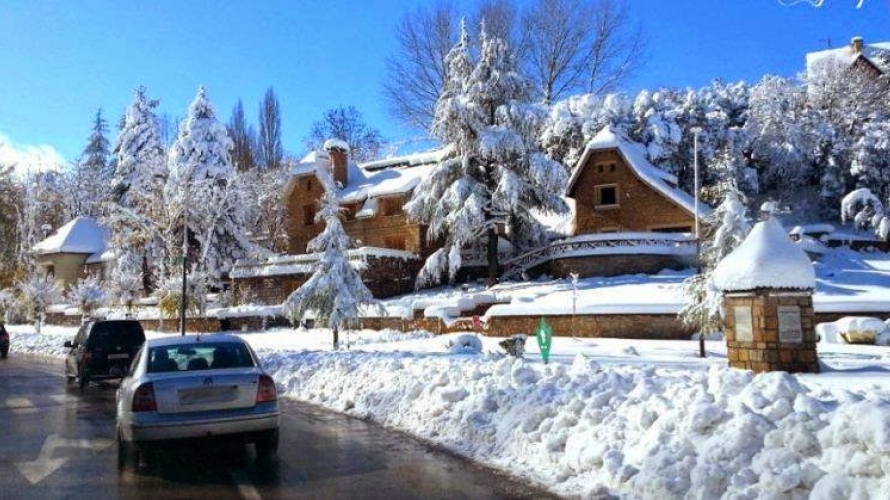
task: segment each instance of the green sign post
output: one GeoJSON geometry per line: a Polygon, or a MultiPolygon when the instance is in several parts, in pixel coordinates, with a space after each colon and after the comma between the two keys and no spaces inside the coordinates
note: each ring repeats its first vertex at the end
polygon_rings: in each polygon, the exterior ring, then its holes
{"type": "Polygon", "coordinates": [[[549,357],[552,341],[552,337],[553,333],[552,329],[542,316],[536,335],[541,354],[545,364],[549,362],[549,357]]]}

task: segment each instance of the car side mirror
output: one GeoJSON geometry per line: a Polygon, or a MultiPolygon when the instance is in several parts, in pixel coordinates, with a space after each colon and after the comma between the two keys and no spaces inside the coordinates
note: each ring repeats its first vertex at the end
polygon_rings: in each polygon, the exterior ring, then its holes
{"type": "Polygon", "coordinates": [[[64,343],[64,347],[68,348],[72,348],[76,346],[75,345],[72,341],[65,341],[64,343]]]}

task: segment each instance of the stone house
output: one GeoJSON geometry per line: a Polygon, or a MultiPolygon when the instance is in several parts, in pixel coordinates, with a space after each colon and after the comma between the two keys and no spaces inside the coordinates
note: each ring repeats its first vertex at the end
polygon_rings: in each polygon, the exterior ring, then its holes
{"type": "Polygon", "coordinates": [[[826,64],[832,64],[842,68],[851,68],[863,71],[877,78],[887,74],[890,69],[890,42],[885,42],[866,44],[861,36],[853,37],[849,45],[837,48],[806,53],[806,67],[808,74],[826,64]]]}
{"type": "MultiPolygon", "coordinates": [[[[604,127],[590,142],[573,170],[565,194],[573,209],[566,238],[553,241],[547,246],[510,259],[505,263],[504,278],[515,278],[522,274],[567,277],[573,273],[586,277],[658,272],[665,268],[682,269],[695,264],[696,248],[694,237],[695,215],[694,198],[677,187],[677,177],[656,167],[649,162],[643,145],[630,141],[610,127],[604,127]]],[[[711,208],[700,202],[699,218],[710,216],[711,208]]]]}
{"type": "Polygon", "coordinates": [[[359,165],[350,159],[348,145],[340,140],[326,141],[324,149],[312,152],[293,168],[282,199],[286,207],[286,226],[288,255],[275,256],[264,261],[238,261],[232,272],[234,290],[239,301],[253,301],[269,304],[279,303],[310,278],[315,257],[307,253],[307,244],[324,229],[324,224],[314,221],[324,189],[316,176],[317,169],[331,169],[335,181],[340,188],[341,205],[343,209],[343,227],[355,247],[349,258],[360,271],[366,284],[376,297],[385,297],[410,292],[413,288],[415,278],[424,261],[436,248],[427,239],[425,226],[408,220],[403,207],[422,178],[430,173],[443,155],[443,150],[386,159],[359,165]]]}
{"type": "MultiPolygon", "coordinates": [[[[566,196],[575,202],[573,236],[598,233],[635,232],[668,232],[689,233],[694,231],[694,200],[691,196],[677,187],[677,177],[652,165],[647,159],[644,147],[624,138],[610,127],[605,127],[588,144],[573,172],[566,190],[566,196]]],[[[700,217],[709,214],[710,210],[706,205],[700,204],[700,217]]]]}
{"type": "Polygon", "coordinates": [[[38,269],[46,275],[54,277],[58,285],[63,289],[90,274],[97,274],[102,277],[107,277],[107,263],[115,259],[108,247],[108,231],[94,220],[87,217],[78,217],[59,228],[51,235],[31,248],[36,258],[38,269]]]}

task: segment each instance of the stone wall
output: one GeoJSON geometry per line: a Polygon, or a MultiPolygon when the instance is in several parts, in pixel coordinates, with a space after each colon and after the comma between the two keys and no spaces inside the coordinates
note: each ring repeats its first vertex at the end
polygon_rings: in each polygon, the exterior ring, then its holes
{"type": "Polygon", "coordinates": [[[724,297],[726,312],[725,333],[728,351],[729,365],[735,368],[749,369],[758,372],[774,371],[803,372],[819,372],[816,350],[815,319],[811,294],[781,294],[768,291],[758,291],[747,294],[729,294],[724,297]],[[779,318],[779,307],[799,307],[801,342],[783,342],[780,337],[779,318]],[[740,318],[750,318],[750,327],[738,324],[736,319],[737,313],[740,318]]]}
{"type": "MultiPolygon", "coordinates": [[[[575,336],[580,337],[604,338],[650,339],[689,340],[692,332],[674,314],[607,314],[605,315],[587,315],[569,316],[547,316],[546,321],[553,329],[555,336],[575,336]]],[[[542,316],[490,316],[485,333],[494,336],[507,336],[520,333],[535,335],[542,316]]]]}

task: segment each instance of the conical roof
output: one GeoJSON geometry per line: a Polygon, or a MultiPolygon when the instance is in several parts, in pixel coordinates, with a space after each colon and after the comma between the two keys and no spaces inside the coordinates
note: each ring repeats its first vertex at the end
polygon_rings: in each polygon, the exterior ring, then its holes
{"type": "Polygon", "coordinates": [[[794,244],[776,219],[770,219],[757,223],[740,246],[722,260],[717,266],[713,274],[714,283],[717,288],[723,291],[745,291],[766,288],[778,289],[811,290],[815,288],[815,273],[811,261],[803,250],[794,244]]]}

